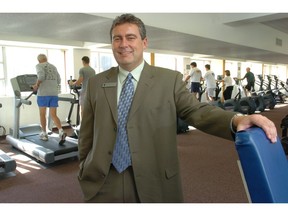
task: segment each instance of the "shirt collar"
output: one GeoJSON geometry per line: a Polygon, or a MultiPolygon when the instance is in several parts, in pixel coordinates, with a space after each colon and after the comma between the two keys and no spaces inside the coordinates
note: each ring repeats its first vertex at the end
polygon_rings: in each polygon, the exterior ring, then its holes
{"type": "Polygon", "coordinates": [[[123,84],[128,74],[129,73],[131,73],[133,77],[133,79],[137,81],[138,82],[140,78],[141,73],[144,67],[144,59],[143,61],[140,65],[130,72],[127,71],[122,68],[119,65],[119,80],[121,84],[123,84]]]}

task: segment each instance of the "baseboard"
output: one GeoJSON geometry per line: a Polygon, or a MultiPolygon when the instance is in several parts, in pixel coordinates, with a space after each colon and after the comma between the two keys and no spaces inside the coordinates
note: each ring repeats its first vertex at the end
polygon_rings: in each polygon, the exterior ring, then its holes
{"type": "Polygon", "coordinates": [[[0,140],[5,140],[6,139],[6,135],[1,135],[0,138],[0,140]]]}

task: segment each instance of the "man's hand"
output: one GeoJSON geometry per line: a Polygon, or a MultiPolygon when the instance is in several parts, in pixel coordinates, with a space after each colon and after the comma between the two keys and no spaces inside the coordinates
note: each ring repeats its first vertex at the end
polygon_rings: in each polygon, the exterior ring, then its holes
{"type": "Polygon", "coordinates": [[[37,83],[32,86],[34,92],[36,92],[38,89],[39,85],[37,85],[37,83]]]}
{"type": "Polygon", "coordinates": [[[253,115],[241,116],[235,116],[233,119],[233,124],[237,129],[237,131],[244,130],[251,127],[255,125],[263,129],[266,134],[266,135],[271,142],[274,143],[277,141],[277,130],[274,123],[266,117],[262,115],[256,114],[251,114],[253,115]]]}

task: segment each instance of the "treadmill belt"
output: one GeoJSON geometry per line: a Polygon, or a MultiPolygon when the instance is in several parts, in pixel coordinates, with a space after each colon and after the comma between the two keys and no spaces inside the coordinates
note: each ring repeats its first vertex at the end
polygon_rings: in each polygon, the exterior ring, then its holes
{"type": "Polygon", "coordinates": [[[54,152],[54,154],[55,156],[76,151],[78,151],[78,145],[77,145],[66,140],[63,145],[59,145],[59,138],[55,136],[48,136],[48,141],[44,141],[39,138],[39,135],[33,135],[35,136],[31,136],[25,137],[25,139],[38,145],[43,147],[44,148],[49,149],[54,152]]]}

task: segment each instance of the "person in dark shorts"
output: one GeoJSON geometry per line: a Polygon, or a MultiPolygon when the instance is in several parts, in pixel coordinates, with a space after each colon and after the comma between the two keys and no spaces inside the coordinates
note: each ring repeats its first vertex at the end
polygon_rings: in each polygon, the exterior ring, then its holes
{"type": "Polygon", "coordinates": [[[186,77],[184,81],[187,82],[191,77],[191,93],[192,93],[199,99],[200,88],[201,84],[200,83],[202,77],[202,73],[200,69],[198,68],[197,67],[197,63],[195,62],[191,62],[190,67],[191,65],[191,70],[189,75],[186,77]]]}
{"type": "Polygon", "coordinates": [[[232,94],[233,90],[233,81],[230,75],[230,70],[225,70],[225,76],[223,80],[219,80],[218,82],[224,82],[224,87],[225,89],[223,93],[224,99],[225,100],[231,99],[232,94]]]}

